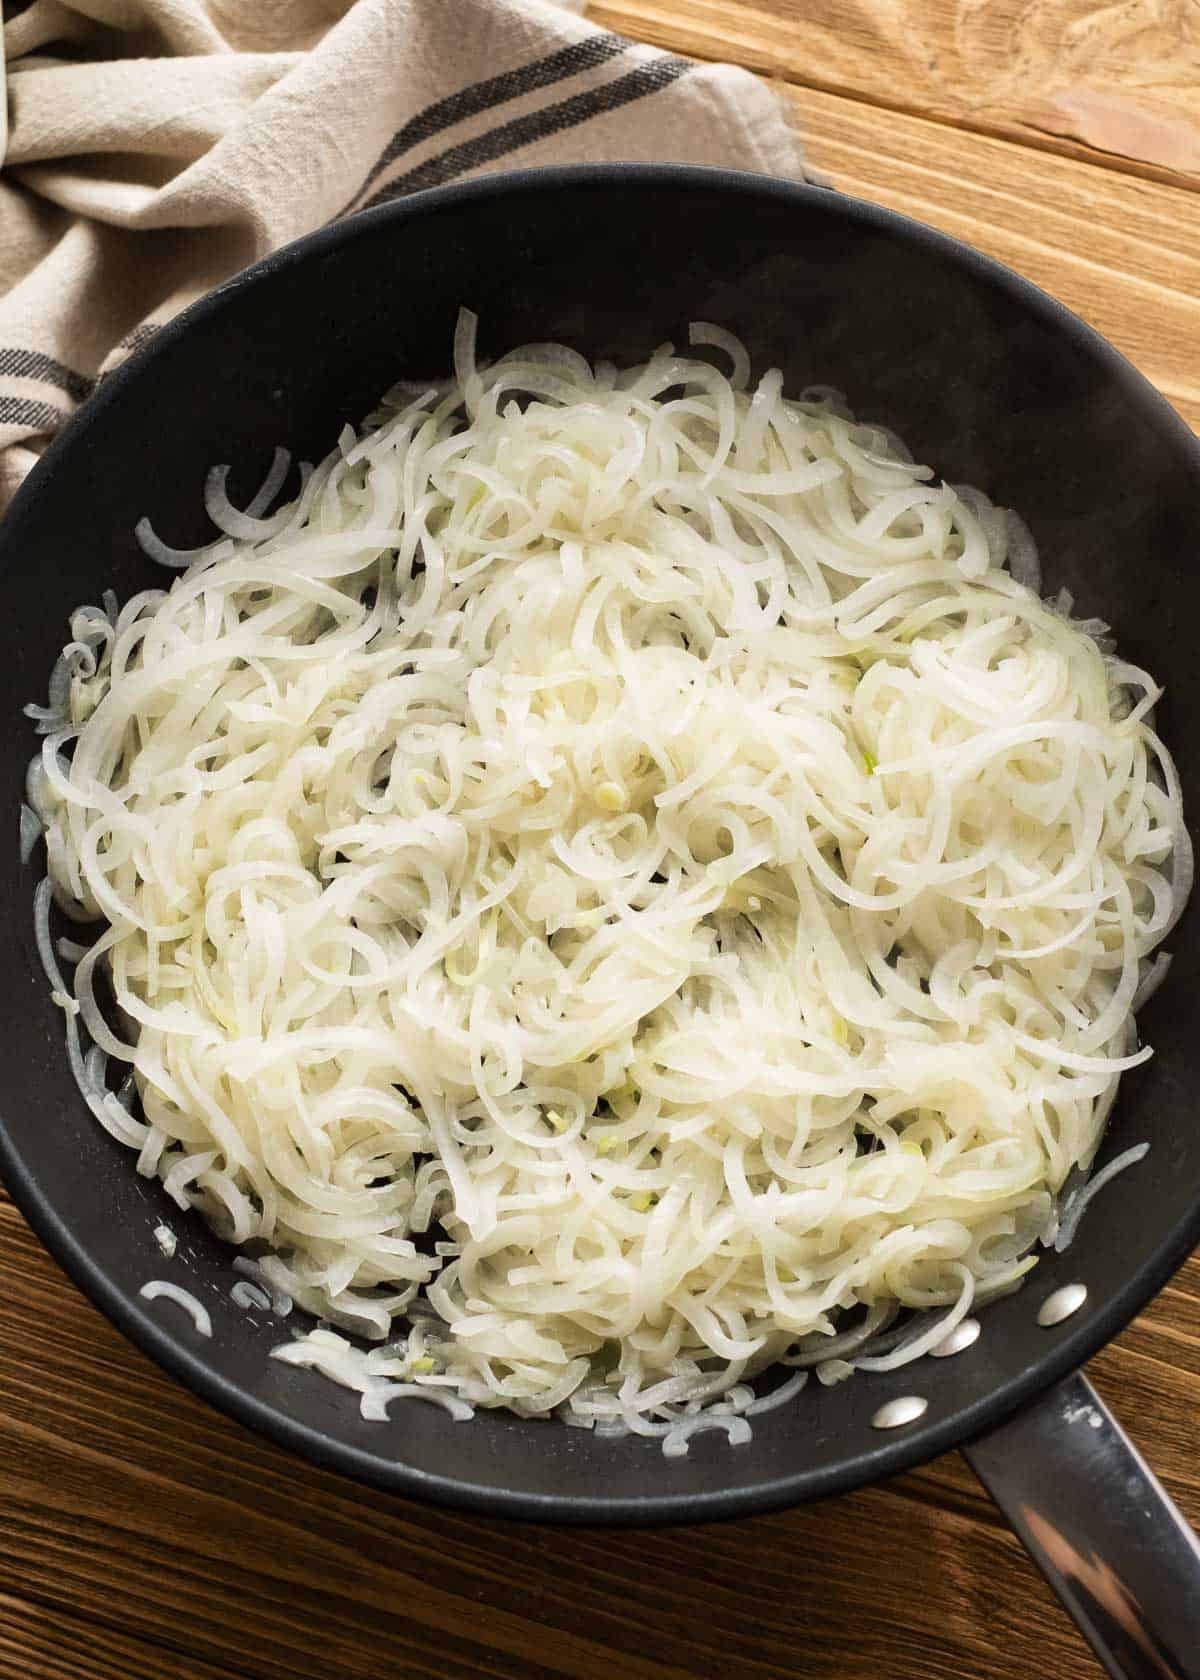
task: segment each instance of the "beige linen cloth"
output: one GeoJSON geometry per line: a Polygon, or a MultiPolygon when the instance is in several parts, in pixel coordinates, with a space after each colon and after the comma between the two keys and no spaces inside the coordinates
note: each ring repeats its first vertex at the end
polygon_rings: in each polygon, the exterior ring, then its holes
{"type": "Polygon", "coordinates": [[[334,218],[436,185],[500,169],[584,161],[685,161],[802,177],[803,155],[776,95],[748,72],[729,66],[696,64],[603,32],[578,15],[582,5],[539,0],[36,0],[6,7],[2,52],[7,84],[7,133],[0,113],[0,509],[53,435],[106,372],[139,347],[172,314],[251,261],[334,218]]]}

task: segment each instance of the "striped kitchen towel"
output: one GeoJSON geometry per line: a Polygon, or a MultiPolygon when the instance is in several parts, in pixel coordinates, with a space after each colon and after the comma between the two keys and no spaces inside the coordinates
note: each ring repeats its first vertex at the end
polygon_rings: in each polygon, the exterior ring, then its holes
{"type": "Polygon", "coordinates": [[[729,66],[697,64],[599,30],[571,6],[547,0],[65,0],[32,0],[4,25],[9,129],[0,144],[0,508],[49,439],[101,378],[176,311],[254,259],[336,217],[436,185],[497,169],[581,161],[678,160],[802,177],[803,156],[776,95],[748,72],[729,66]]]}

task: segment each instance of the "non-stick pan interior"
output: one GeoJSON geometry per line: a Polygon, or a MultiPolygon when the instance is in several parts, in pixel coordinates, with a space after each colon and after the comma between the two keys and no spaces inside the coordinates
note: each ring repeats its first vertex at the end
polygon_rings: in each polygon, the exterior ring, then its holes
{"type": "Polygon", "coordinates": [[[34,947],[30,903],[39,864],[18,865],[15,815],[33,739],[19,713],[24,701],[41,696],[71,608],[112,585],[122,597],[162,579],[137,551],[131,528],[146,513],[166,540],[186,546],[207,534],[200,501],[205,468],[230,460],[234,499],[261,480],[276,442],[314,460],[397,379],[444,375],[458,305],[478,311],[485,356],[530,339],[562,339],[591,355],[631,362],[704,318],[741,335],[759,367],[782,365],[789,390],[814,381],[841,387],[861,416],[887,423],[950,480],[971,482],[1024,513],[1041,547],[1048,588],[1068,584],[1082,607],[1111,621],[1127,654],[1168,683],[1160,720],[1200,812],[1200,662],[1195,655],[1200,449],[1144,380],[1070,315],[1026,284],[941,236],[833,193],[699,171],[606,168],[521,176],[430,194],[312,237],[200,304],[108,383],[50,453],[0,531],[7,600],[0,696],[4,787],[14,840],[0,870],[3,917],[16,936],[0,980],[9,1029],[0,1078],[1,1149],[6,1180],[51,1248],[107,1312],[157,1358],[232,1414],[323,1460],[387,1486],[521,1514],[587,1519],[714,1516],[829,1492],[925,1456],[980,1428],[1095,1349],[1163,1282],[1197,1235],[1200,1141],[1191,1099],[1200,1064],[1193,1008],[1199,974],[1193,914],[1175,932],[1172,976],[1142,1019],[1156,1058],[1128,1078],[1101,1158],[1148,1138],[1150,1156],[1099,1197],[1068,1254],[1044,1257],[1024,1291],[986,1310],[982,1338],[960,1357],[807,1392],[757,1423],[752,1445],[732,1449],[719,1433],[696,1438],[686,1459],[665,1461],[656,1442],[599,1440],[581,1430],[487,1414],[466,1426],[421,1403],[396,1408],[388,1426],[361,1421],[354,1396],[266,1356],[288,1331],[229,1303],[231,1253],[133,1172],[132,1157],[98,1129],[78,1099],[34,947]],[[215,1335],[203,1342],[170,1306],[139,1301],[140,1284],[161,1275],[185,1284],[211,1309],[215,1335]],[[1087,1307],[1055,1331],[1036,1328],[1037,1303],[1068,1280],[1088,1285],[1087,1307]],[[869,1421],[883,1400],[914,1391],[930,1401],[919,1425],[884,1436],[869,1421]],[[164,1212],[182,1237],[179,1258],[164,1262],[151,1233],[164,1212]]]}

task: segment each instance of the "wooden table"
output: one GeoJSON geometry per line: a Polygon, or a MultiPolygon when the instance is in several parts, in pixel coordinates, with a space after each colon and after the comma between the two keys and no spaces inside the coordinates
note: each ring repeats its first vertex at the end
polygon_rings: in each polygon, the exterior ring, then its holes
{"type": "MultiPolygon", "coordinates": [[[[61,1276],[9,1203],[0,1208],[0,1680],[484,1680],[751,1680],[1030,1680],[1091,1680],[1099,1669],[958,1457],[831,1504],[714,1527],[653,1533],[554,1530],[465,1519],[370,1492],[293,1460],[206,1409],[130,1348],[61,1276]]],[[[1194,425],[1200,424],[1200,7],[1187,0],[818,0],[606,0],[591,13],[603,25],[695,57],[732,59],[779,79],[816,164],[845,190],[909,212],[990,251],[1064,300],[1122,348],[1194,425]]],[[[1194,1261],[1093,1369],[1093,1375],[1192,1522],[1200,1525],[1200,1262],[1194,1261]]]]}

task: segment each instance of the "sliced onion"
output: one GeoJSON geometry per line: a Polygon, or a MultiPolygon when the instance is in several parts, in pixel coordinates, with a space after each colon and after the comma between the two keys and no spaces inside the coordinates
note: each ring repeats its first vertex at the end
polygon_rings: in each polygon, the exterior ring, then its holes
{"type": "Polygon", "coordinates": [[[694,346],[710,346],[720,349],[730,357],[732,364],[729,381],[734,391],[745,391],[752,375],[750,358],[742,342],[733,334],[712,323],[693,320],[689,325],[689,343],[694,346]]]}
{"type": "Polygon", "coordinates": [[[1068,623],[1038,600],[1023,531],[981,494],[932,481],[889,435],[831,405],[789,402],[776,369],[750,390],[748,357],[718,328],[692,333],[722,355],[663,352],[618,376],[563,346],[529,346],[481,367],[474,318],[463,314],[455,340],[456,381],[377,429],[351,426],[283,510],[283,455],[245,510],[230,508],[224,469],[209,475],[208,510],[231,533],[198,551],[172,588],[77,611],[37,724],[51,727],[28,788],[61,909],[102,923],[68,990],[54,961],[46,887],[36,903],[39,946],[87,1106],[173,1197],[264,1257],[238,1260],[237,1299],[305,1311],[380,1348],[320,1329],[277,1355],[357,1391],[382,1416],[398,1386],[661,1441],[673,1456],[702,1428],[746,1440],[754,1416],[798,1394],[809,1365],[824,1384],[916,1359],[978,1300],[1018,1281],[1059,1184],[1096,1153],[1138,1004],[1165,969],[1151,958],[1191,879],[1175,766],[1119,685],[1144,678],[1102,652],[1099,621],[1068,623]],[[137,1057],[141,1112],[110,1090],[109,1057],[137,1057]],[[748,1384],[795,1343],[798,1374],[759,1401],[748,1384]],[[900,1300],[941,1303],[899,1323],[900,1300]]]}
{"type": "Polygon", "coordinates": [[[207,475],[205,487],[205,507],[210,519],[225,535],[242,541],[253,542],[274,536],[288,521],[291,511],[290,506],[285,506],[269,518],[260,517],[272,502],[285,481],[291,460],[290,451],[276,446],[271,467],[262,485],[244,511],[234,508],[229,500],[226,488],[228,476],[231,469],[229,465],[213,466],[207,475]]]}
{"type": "Polygon", "coordinates": [[[20,808],[19,832],[20,846],[20,860],[23,865],[28,864],[38,841],[43,836],[44,826],[37,814],[30,806],[22,802],[20,808]]]}
{"type": "Polygon", "coordinates": [[[1116,1156],[1102,1169],[1093,1175],[1069,1197],[1061,1211],[1052,1247],[1058,1252],[1064,1252],[1072,1243],[1087,1207],[1098,1192],[1116,1176],[1145,1157],[1151,1147],[1147,1141],[1127,1149],[1116,1156]]]}
{"type": "Polygon", "coordinates": [[[139,545],[150,560],[165,567],[182,570],[204,562],[213,562],[230,557],[234,551],[232,545],[225,538],[190,549],[182,549],[171,547],[157,537],[148,518],[143,516],[134,527],[134,535],[139,545]]]}
{"type": "Polygon", "coordinates": [[[1040,593],[1042,586],[1042,571],[1036,543],[1028,526],[1023,519],[1011,509],[1004,509],[1003,513],[1006,528],[1008,569],[1016,581],[1036,592],[1040,593]]]}
{"type": "Polygon", "coordinates": [[[212,1337],[212,1322],[208,1311],[196,1297],[180,1286],[165,1280],[150,1280],[139,1289],[139,1295],[150,1301],[162,1298],[171,1301],[188,1314],[198,1333],[205,1337],[212,1337]]]}

